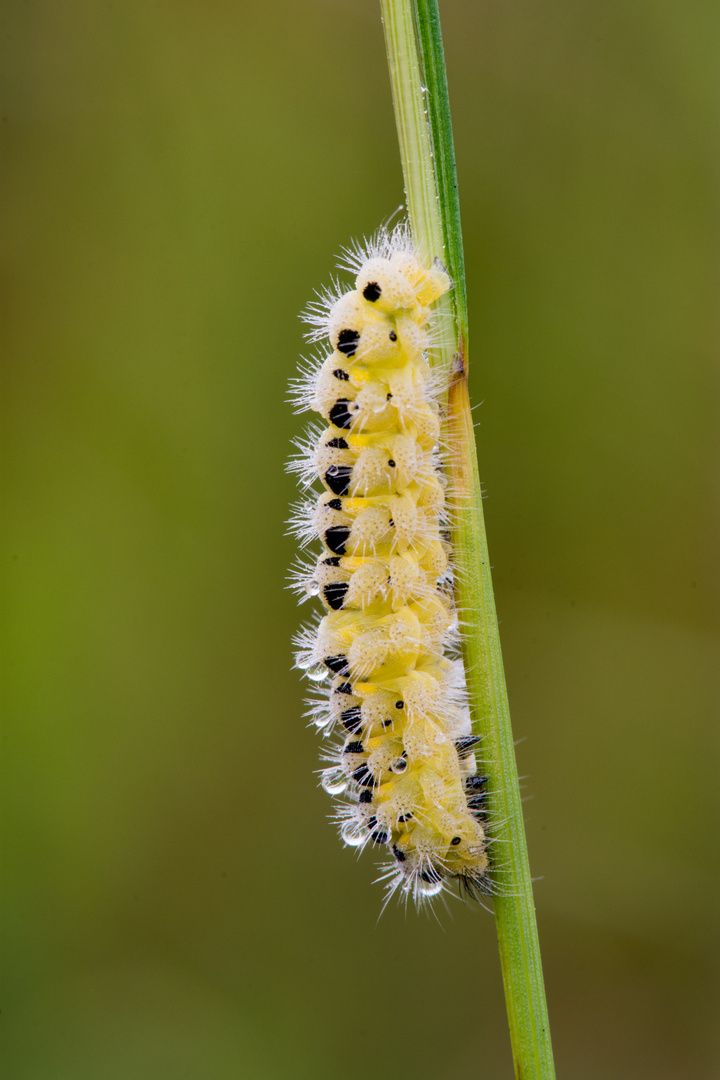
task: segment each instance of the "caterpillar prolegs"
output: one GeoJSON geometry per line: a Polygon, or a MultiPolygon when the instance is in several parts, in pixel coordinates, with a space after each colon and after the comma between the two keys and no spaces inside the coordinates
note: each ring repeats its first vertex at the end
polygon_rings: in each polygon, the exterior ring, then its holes
{"type": "Polygon", "coordinates": [[[300,567],[295,576],[299,592],[319,595],[327,613],[300,635],[296,664],[325,692],[311,706],[312,719],[331,739],[321,784],[339,800],[337,814],[342,839],[350,846],[383,846],[391,858],[382,875],[391,893],[398,890],[420,902],[443,891],[453,879],[473,895],[487,890],[487,843],[484,828],[485,778],[478,774],[468,709],[465,704],[463,662],[455,657],[457,627],[446,517],[446,483],[441,464],[441,387],[427,360],[433,325],[432,304],[452,286],[441,264],[425,265],[414,248],[406,225],[381,232],[369,246],[349,251],[343,268],[356,273],[354,290],[324,294],[308,311],[312,340],[329,339],[332,350],[298,380],[295,395],[300,407],[318,412],[330,426],[310,430],[292,467],[308,487],[319,479],[325,489],[316,502],[302,504],[292,524],[304,544],[319,538],[324,550],[313,567],[300,567]]]}

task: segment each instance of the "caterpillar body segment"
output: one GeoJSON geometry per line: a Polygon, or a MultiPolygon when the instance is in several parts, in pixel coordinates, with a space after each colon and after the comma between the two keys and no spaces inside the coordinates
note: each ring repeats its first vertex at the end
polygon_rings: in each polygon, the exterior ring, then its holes
{"type": "Polygon", "coordinates": [[[449,566],[451,551],[444,537],[446,480],[441,469],[439,384],[425,357],[433,335],[432,305],[451,285],[441,264],[426,265],[416,254],[405,226],[381,235],[369,249],[345,253],[356,276],[354,289],[310,307],[313,340],[328,340],[331,352],[299,382],[295,395],[300,405],[319,413],[328,426],[311,433],[293,467],[307,484],[318,481],[324,489],[313,507],[304,506],[294,529],[303,540],[315,536],[324,548],[311,572],[298,572],[299,589],[320,597],[326,612],[301,637],[297,663],[326,693],[310,707],[313,720],[332,740],[322,777],[323,788],[340,799],[337,815],[343,840],[355,848],[370,844],[388,852],[384,877],[389,889],[423,902],[457,880],[471,896],[488,890],[484,792],[485,778],[478,774],[461,661],[452,659],[458,633],[449,566]]]}

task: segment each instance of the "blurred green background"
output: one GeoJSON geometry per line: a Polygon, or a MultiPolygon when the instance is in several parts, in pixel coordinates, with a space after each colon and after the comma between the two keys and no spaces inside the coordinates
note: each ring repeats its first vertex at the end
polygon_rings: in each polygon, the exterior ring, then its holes
{"type": "MultiPolygon", "coordinates": [[[[295,553],[282,525],[295,490],[282,465],[301,422],[283,401],[303,343],[297,313],[330,273],[340,245],[370,232],[402,201],[401,181],[378,8],[369,0],[252,3],[223,0],[10,0],[3,5],[6,337],[2,393],[4,457],[3,980],[0,1021],[5,1080],[264,1080],[509,1078],[512,1072],[492,916],[456,904],[437,921],[390,907],[382,918],[371,858],[343,851],[327,819],[331,803],[316,785],[317,738],[301,721],[303,688],[291,666],[290,637],[300,618],[283,580],[295,553]]],[[[465,227],[479,449],[519,762],[526,786],[529,839],[559,1076],[584,1080],[709,1080],[720,1076],[718,1025],[717,491],[718,9],[707,1],[448,0],[442,5],[465,227]]]]}

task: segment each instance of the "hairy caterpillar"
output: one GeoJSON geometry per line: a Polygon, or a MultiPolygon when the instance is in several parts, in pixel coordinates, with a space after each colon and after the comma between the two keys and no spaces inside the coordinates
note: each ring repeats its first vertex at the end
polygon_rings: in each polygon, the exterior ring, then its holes
{"type": "Polygon", "coordinates": [[[485,778],[478,774],[469,714],[465,704],[463,663],[454,656],[457,626],[446,532],[446,484],[441,465],[441,388],[426,359],[432,333],[432,305],[452,284],[439,261],[427,267],[416,252],[405,224],[389,232],[383,229],[367,247],[350,250],[343,268],[355,272],[354,290],[326,292],[308,311],[312,340],[329,339],[332,350],[304,373],[294,389],[298,407],[318,412],[329,426],[311,429],[291,466],[308,488],[319,479],[325,489],[316,501],[301,504],[291,524],[304,545],[319,538],[324,550],[312,566],[299,566],[294,575],[299,593],[319,596],[327,612],[299,636],[296,663],[324,692],[311,706],[310,716],[331,740],[322,777],[323,788],[340,799],[336,816],[344,843],[361,848],[369,843],[384,848],[391,858],[382,875],[391,894],[397,890],[419,903],[443,891],[454,879],[472,896],[488,890],[485,829],[485,778]]]}

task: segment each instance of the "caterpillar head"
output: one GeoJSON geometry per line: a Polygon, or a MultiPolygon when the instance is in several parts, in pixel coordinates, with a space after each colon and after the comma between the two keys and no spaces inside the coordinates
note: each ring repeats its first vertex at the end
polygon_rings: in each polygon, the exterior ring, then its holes
{"type": "Polygon", "coordinates": [[[422,822],[415,822],[395,843],[393,852],[405,875],[413,875],[421,881],[430,882],[434,879],[441,880],[444,876],[481,878],[487,870],[488,859],[485,853],[486,841],[483,827],[467,812],[457,815],[437,810],[423,818],[422,822]]]}
{"type": "Polygon", "coordinates": [[[455,876],[473,875],[480,876],[488,869],[488,859],[485,853],[486,841],[485,834],[481,824],[468,813],[454,823],[452,835],[444,858],[444,863],[449,873],[455,876]]]}

